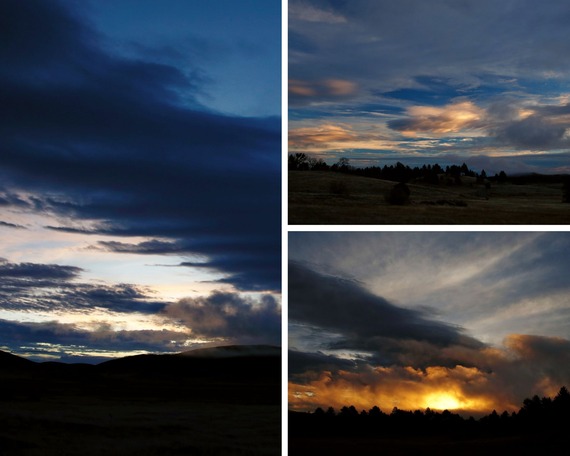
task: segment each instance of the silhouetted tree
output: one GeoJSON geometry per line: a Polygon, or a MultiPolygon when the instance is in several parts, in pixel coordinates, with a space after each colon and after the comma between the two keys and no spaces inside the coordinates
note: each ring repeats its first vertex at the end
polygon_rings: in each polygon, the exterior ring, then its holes
{"type": "Polygon", "coordinates": [[[288,161],[288,166],[289,170],[305,170],[309,169],[308,156],[304,153],[297,153],[289,155],[288,161]]]}
{"type": "Polygon", "coordinates": [[[500,183],[505,183],[507,180],[507,176],[505,172],[501,170],[498,176],[497,181],[500,183]]]}
{"type": "Polygon", "coordinates": [[[378,406],[373,406],[369,411],[368,415],[371,417],[380,417],[384,414],[378,406]]]}
{"type": "Polygon", "coordinates": [[[341,408],[339,415],[340,417],[349,418],[353,418],[357,416],[358,416],[358,412],[355,407],[352,405],[348,407],[345,406],[341,408]]]}
{"type": "Polygon", "coordinates": [[[319,407],[314,411],[314,415],[318,417],[321,417],[325,415],[325,411],[320,407],[319,407]]]}
{"type": "Polygon", "coordinates": [[[351,170],[350,163],[349,159],[345,157],[341,157],[332,167],[333,170],[343,172],[347,172],[351,170]]]}
{"type": "Polygon", "coordinates": [[[375,436],[392,435],[414,438],[418,436],[433,435],[475,439],[480,437],[521,436],[530,436],[534,439],[550,438],[555,434],[567,438],[566,430],[570,413],[570,392],[563,386],[554,398],[535,396],[525,399],[519,413],[503,411],[500,415],[496,410],[476,421],[472,416],[466,419],[448,410],[438,412],[430,409],[410,411],[400,410],[396,406],[388,416],[375,406],[368,411],[358,412],[354,406],[344,406],[337,416],[331,406],[325,413],[319,406],[313,413],[306,414],[294,412],[290,413],[290,434],[301,436],[315,435],[332,437],[339,436],[375,436]]]}

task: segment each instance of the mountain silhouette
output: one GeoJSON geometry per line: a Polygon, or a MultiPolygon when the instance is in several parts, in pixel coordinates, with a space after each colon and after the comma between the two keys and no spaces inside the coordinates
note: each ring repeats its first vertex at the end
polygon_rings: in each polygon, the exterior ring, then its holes
{"type": "Polygon", "coordinates": [[[34,362],[18,356],[8,353],[9,352],[0,351],[0,369],[4,370],[14,368],[29,368],[34,365],[34,362]]]}
{"type": "Polygon", "coordinates": [[[147,397],[164,398],[182,397],[206,398],[216,394],[234,402],[246,402],[279,403],[281,371],[281,351],[280,347],[251,345],[212,347],[174,354],[144,354],[113,359],[94,365],[78,363],[69,364],[58,362],[34,362],[21,357],[0,351],[0,385],[3,389],[3,395],[45,397],[51,394],[59,394],[63,388],[67,394],[86,394],[102,397],[147,397]]]}

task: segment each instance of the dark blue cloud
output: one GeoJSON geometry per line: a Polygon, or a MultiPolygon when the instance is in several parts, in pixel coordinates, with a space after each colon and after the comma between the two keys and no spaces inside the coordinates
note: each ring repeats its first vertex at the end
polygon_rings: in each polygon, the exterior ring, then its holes
{"type": "Polygon", "coordinates": [[[7,260],[0,258],[0,308],[21,311],[68,311],[88,313],[96,309],[107,309],[114,312],[131,313],[155,313],[160,311],[165,307],[165,303],[154,300],[149,292],[143,288],[128,284],[100,285],[95,285],[79,281],[83,269],[76,267],[64,265],[31,263],[11,263],[7,260]]]}
{"type": "Polygon", "coordinates": [[[27,229],[22,225],[16,224],[8,222],[2,221],[0,221],[0,226],[11,228],[22,229],[27,229]]]}
{"type": "Polygon", "coordinates": [[[0,26],[3,44],[0,50],[0,139],[0,174],[4,187],[0,202],[3,206],[26,205],[30,209],[80,220],[101,221],[100,227],[88,232],[124,236],[144,236],[166,238],[182,253],[204,255],[222,272],[229,274],[228,281],[242,289],[279,289],[280,273],[278,265],[270,268],[271,273],[259,276],[259,263],[280,265],[280,120],[276,118],[239,118],[212,112],[195,101],[202,80],[198,73],[151,61],[121,58],[106,50],[104,40],[81,20],[78,12],[68,9],[60,2],[29,1],[25,2],[7,0],[0,5],[0,26]],[[227,246],[222,253],[218,245],[227,246]]]}
{"type": "Polygon", "coordinates": [[[94,363],[111,357],[118,351],[125,351],[142,350],[152,352],[178,352],[189,348],[183,344],[188,334],[164,330],[157,330],[113,331],[105,325],[101,325],[93,330],[84,330],[70,324],[64,324],[54,321],[38,323],[33,322],[19,323],[0,319],[0,345],[7,348],[12,352],[20,354],[32,359],[44,361],[46,357],[54,358],[67,362],[85,362],[94,363]],[[72,352],[82,351],[86,354],[80,356],[69,356],[70,347],[74,348],[72,352]],[[97,355],[107,354],[106,358],[97,355]]]}
{"type": "Polygon", "coordinates": [[[512,84],[502,82],[502,79],[509,79],[493,75],[474,75],[477,83],[466,83],[459,80],[454,81],[448,78],[433,77],[427,76],[417,76],[413,78],[414,82],[421,88],[404,88],[375,94],[399,100],[410,102],[417,105],[442,106],[449,103],[454,99],[460,97],[475,98],[478,100],[485,100],[490,99],[507,91],[513,89],[512,84]]]}
{"type": "Polygon", "coordinates": [[[25,279],[34,280],[49,279],[62,280],[66,281],[77,277],[82,270],[81,268],[71,266],[51,265],[31,263],[22,263],[18,264],[10,263],[6,260],[0,260],[0,277],[4,279],[25,279]]]}
{"type": "Polygon", "coordinates": [[[462,328],[434,320],[424,311],[408,309],[394,305],[385,299],[366,290],[362,284],[356,281],[318,272],[304,265],[291,261],[289,265],[289,321],[306,325],[310,325],[339,336],[327,348],[371,351],[381,358],[394,360],[396,352],[403,346],[415,341],[433,347],[462,346],[469,349],[477,349],[483,347],[482,343],[464,334],[462,328]]]}
{"type": "Polygon", "coordinates": [[[381,93],[380,95],[390,98],[413,102],[417,104],[426,104],[438,106],[447,104],[452,99],[456,97],[465,95],[461,88],[449,83],[448,81],[433,77],[425,76],[417,76],[412,79],[423,88],[405,88],[381,93]]]}

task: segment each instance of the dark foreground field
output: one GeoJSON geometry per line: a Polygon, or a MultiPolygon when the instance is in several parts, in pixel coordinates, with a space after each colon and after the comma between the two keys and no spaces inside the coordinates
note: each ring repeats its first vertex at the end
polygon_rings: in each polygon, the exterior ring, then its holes
{"type": "Polygon", "coordinates": [[[477,439],[453,439],[437,437],[407,437],[361,438],[357,439],[340,437],[322,438],[289,438],[289,455],[294,456],[312,456],[321,454],[329,456],[338,456],[350,454],[359,455],[388,455],[392,456],[415,455],[437,455],[468,456],[493,455],[559,455],[566,454],[568,443],[539,437],[511,436],[509,437],[488,437],[477,439]]]}
{"type": "Polygon", "coordinates": [[[281,451],[280,360],[279,354],[229,357],[191,357],[179,355],[147,355],[121,359],[96,365],[70,365],[54,363],[35,363],[0,352],[0,455],[278,455],[281,451]]]}
{"type": "Polygon", "coordinates": [[[535,182],[522,185],[509,182],[491,185],[490,189],[466,181],[460,186],[408,184],[410,191],[410,204],[400,206],[387,204],[384,197],[396,183],[389,181],[327,171],[289,171],[288,186],[289,224],[566,224],[570,223],[570,204],[562,203],[562,183],[535,182]]]}

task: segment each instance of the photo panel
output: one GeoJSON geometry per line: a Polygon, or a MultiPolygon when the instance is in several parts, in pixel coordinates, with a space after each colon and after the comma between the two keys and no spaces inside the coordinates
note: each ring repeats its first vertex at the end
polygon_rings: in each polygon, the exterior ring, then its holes
{"type": "Polygon", "coordinates": [[[0,13],[0,323],[0,453],[8,455],[281,455],[282,235],[282,0],[110,0],[1,0],[0,13]]]}
{"type": "Polygon", "coordinates": [[[346,2],[323,0],[289,0],[288,211],[290,225],[501,225],[505,224],[554,225],[570,223],[570,152],[570,93],[568,55],[570,51],[570,31],[563,21],[570,14],[566,0],[549,0],[538,5],[528,0],[501,2],[490,0],[401,0],[357,0],[346,2]]]}
{"type": "Polygon", "coordinates": [[[567,434],[563,431],[570,408],[570,307],[570,285],[566,277],[570,266],[570,232],[397,232],[301,231],[289,233],[288,288],[288,442],[290,454],[307,454],[315,449],[331,455],[352,452],[373,454],[380,448],[390,454],[410,454],[427,450],[444,454],[480,454],[497,450],[524,452],[529,444],[555,452],[567,446],[567,434]]]}

